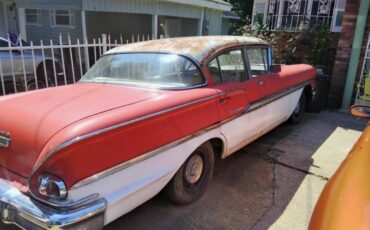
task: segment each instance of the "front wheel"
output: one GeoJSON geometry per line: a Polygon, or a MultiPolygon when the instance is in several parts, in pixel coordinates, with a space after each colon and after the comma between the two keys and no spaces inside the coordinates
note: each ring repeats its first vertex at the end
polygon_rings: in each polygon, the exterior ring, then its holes
{"type": "Polygon", "coordinates": [[[212,145],[208,141],[194,151],[180,168],[172,179],[166,187],[165,192],[169,199],[178,204],[188,204],[197,200],[204,194],[207,186],[212,177],[214,168],[214,153],[212,145]]]}
{"type": "Polygon", "coordinates": [[[289,119],[289,122],[292,124],[296,124],[302,121],[303,119],[304,114],[306,105],[306,99],[305,94],[303,91],[302,94],[293,112],[293,113],[289,119]]]}

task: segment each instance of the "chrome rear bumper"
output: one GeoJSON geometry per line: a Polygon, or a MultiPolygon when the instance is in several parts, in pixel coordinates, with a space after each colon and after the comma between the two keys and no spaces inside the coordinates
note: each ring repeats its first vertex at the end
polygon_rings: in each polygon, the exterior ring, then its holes
{"type": "Polygon", "coordinates": [[[16,188],[9,184],[5,181],[0,179],[0,216],[3,222],[7,224],[14,224],[24,229],[51,229],[49,228],[58,229],[101,229],[104,225],[104,214],[106,207],[106,201],[101,198],[80,206],[60,208],[53,208],[39,202],[23,194],[16,188]]]}

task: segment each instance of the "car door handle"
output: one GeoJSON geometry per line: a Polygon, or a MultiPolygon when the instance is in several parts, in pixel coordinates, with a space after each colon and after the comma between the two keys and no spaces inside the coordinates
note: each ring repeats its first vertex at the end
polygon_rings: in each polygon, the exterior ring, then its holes
{"type": "Polygon", "coordinates": [[[260,81],[257,83],[261,86],[264,85],[264,81],[260,81]]]}

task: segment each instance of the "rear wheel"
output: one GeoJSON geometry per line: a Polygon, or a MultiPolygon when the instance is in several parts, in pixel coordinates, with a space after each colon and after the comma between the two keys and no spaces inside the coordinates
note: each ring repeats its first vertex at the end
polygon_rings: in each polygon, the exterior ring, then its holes
{"type": "Polygon", "coordinates": [[[296,124],[302,121],[305,110],[306,104],[306,99],[305,94],[303,91],[302,94],[293,112],[293,113],[289,119],[289,122],[293,124],[296,124]]]}
{"type": "Polygon", "coordinates": [[[180,168],[172,179],[166,187],[165,192],[169,199],[178,204],[187,204],[195,201],[199,199],[205,192],[207,186],[212,177],[214,168],[214,153],[212,145],[208,141],[195,150],[180,168]]]}
{"type": "Polygon", "coordinates": [[[40,80],[37,81],[37,83],[35,79],[31,79],[33,80],[30,80],[27,82],[28,86],[28,90],[32,90],[46,88],[46,85],[44,81],[40,80]]]}
{"type": "MultiPolygon", "coordinates": [[[[56,84],[54,76],[54,69],[53,62],[51,61],[45,61],[45,66],[43,62],[40,63],[37,69],[37,78],[38,88],[42,88],[51,87],[55,86],[56,84]]],[[[34,82],[35,84],[36,86],[36,82],[34,82]]]]}

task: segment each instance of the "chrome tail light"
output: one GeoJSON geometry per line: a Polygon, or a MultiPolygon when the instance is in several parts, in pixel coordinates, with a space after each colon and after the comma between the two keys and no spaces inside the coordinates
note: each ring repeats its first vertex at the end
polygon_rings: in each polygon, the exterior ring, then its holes
{"type": "Polygon", "coordinates": [[[39,184],[38,191],[40,195],[46,197],[46,198],[59,199],[63,199],[67,197],[67,189],[66,185],[63,180],[56,176],[49,174],[41,174],[39,177],[39,184]]]}

